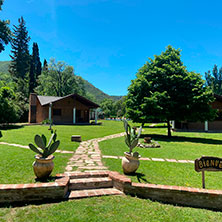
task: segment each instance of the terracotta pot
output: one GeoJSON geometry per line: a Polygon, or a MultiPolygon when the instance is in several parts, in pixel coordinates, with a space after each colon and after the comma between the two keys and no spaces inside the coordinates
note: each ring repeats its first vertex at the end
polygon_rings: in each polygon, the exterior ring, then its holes
{"type": "Polygon", "coordinates": [[[52,155],[51,155],[46,158],[41,157],[41,155],[35,155],[36,160],[33,163],[33,169],[35,174],[37,178],[42,179],[49,177],[49,176],[51,173],[54,167],[53,159],[56,158],[52,155]]]}
{"type": "Polygon", "coordinates": [[[139,160],[140,156],[138,157],[133,157],[131,153],[130,155],[128,152],[126,152],[124,153],[125,157],[123,157],[122,162],[122,167],[125,174],[128,174],[136,172],[136,171],[138,168],[140,164],[139,160]]]}

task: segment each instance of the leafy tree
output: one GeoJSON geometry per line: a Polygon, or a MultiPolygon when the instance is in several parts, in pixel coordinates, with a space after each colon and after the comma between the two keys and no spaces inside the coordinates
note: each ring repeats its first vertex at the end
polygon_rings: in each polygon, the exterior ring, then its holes
{"type": "Polygon", "coordinates": [[[43,71],[38,80],[39,81],[39,85],[37,86],[35,90],[38,94],[42,95],[53,96],[65,96],[69,94],[76,93],[83,95],[83,91],[84,86],[82,84],[82,79],[79,77],[75,76],[73,67],[68,65],[63,62],[60,62],[56,63],[55,59],[51,59],[49,65],[48,70],[43,71]]]}
{"type": "Polygon", "coordinates": [[[185,121],[183,120],[194,121],[201,121],[210,120],[214,117],[215,113],[209,104],[214,100],[213,93],[208,87],[204,87],[204,81],[202,80],[200,75],[193,72],[188,72],[183,64],[181,60],[180,50],[177,50],[170,46],[168,46],[165,52],[162,53],[149,61],[138,71],[136,79],[132,81],[132,82],[128,89],[128,94],[126,99],[127,113],[130,118],[135,122],[139,122],[144,124],[158,118],[161,121],[167,122],[168,128],[168,136],[171,137],[170,124],[170,120],[185,121]]]}
{"type": "Polygon", "coordinates": [[[114,103],[115,102],[111,99],[105,99],[101,102],[100,106],[103,112],[105,117],[111,117],[115,116],[114,103]]]}
{"type": "Polygon", "coordinates": [[[16,81],[20,78],[24,79],[29,71],[30,67],[30,63],[29,46],[28,44],[30,40],[30,37],[28,36],[28,32],[26,28],[24,19],[22,17],[18,19],[19,25],[17,26],[14,25],[13,32],[13,36],[11,44],[12,46],[11,54],[10,56],[12,60],[10,64],[9,71],[13,77],[16,81]]]}
{"type": "Polygon", "coordinates": [[[42,68],[41,67],[41,61],[40,61],[38,45],[37,43],[33,43],[32,53],[30,63],[29,81],[29,93],[32,92],[34,92],[34,88],[37,87],[37,81],[38,77],[41,73],[42,68]]]}
{"type": "MultiPolygon", "coordinates": [[[[11,32],[9,26],[9,22],[10,24],[9,20],[3,21],[5,20],[0,20],[0,52],[4,51],[5,47],[5,45],[6,45],[10,42],[11,38],[11,32]]],[[[2,10],[2,6],[4,1],[2,0],[0,0],[0,11],[2,10]]]]}
{"type": "Polygon", "coordinates": [[[125,101],[126,97],[125,96],[123,97],[119,100],[114,103],[114,111],[116,116],[119,117],[123,117],[125,115],[126,111],[126,106],[125,101]]]}
{"type": "Polygon", "coordinates": [[[210,87],[211,87],[211,88],[215,94],[222,95],[222,67],[221,67],[218,72],[218,68],[217,65],[214,65],[212,72],[212,75],[210,71],[210,70],[207,72],[205,72],[206,85],[210,87]]]}
{"type": "Polygon", "coordinates": [[[5,86],[0,88],[0,121],[1,125],[2,123],[6,124],[9,123],[13,123],[17,121],[19,117],[20,112],[19,105],[18,107],[14,101],[16,96],[14,92],[10,87],[5,86]]]}

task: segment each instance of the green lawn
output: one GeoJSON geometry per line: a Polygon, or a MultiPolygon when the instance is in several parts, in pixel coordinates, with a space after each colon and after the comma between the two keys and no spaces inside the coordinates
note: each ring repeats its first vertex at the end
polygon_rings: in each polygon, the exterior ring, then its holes
{"type": "Polygon", "coordinates": [[[109,222],[118,221],[122,222],[137,221],[145,222],[149,221],[153,222],[154,221],[158,222],[161,221],[167,222],[171,221],[173,222],[177,221],[181,222],[190,221],[188,222],[199,221],[205,222],[214,221],[222,221],[222,212],[215,212],[208,210],[185,207],[179,207],[160,203],[128,196],[106,196],[108,197],[90,198],[66,202],[62,202],[57,204],[45,204],[37,206],[33,205],[17,208],[0,208],[0,221],[32,222],[36,221],[41,222],[59,222],[63,221],[68,222],[79,222],[77,221],[86,222],[109,222]]]}
{"type": "MultiPolygon", "coordinates": [[[[0,145],[0,182],[1,184],[12,183],[33,183],[35,182],[35,178],[33,170],[32,165],[35,159],[34,158],[35,153],[28,149],[26,149],[10,146],[4,145],[0,145]]],[[[72,155],[73,154],[67,154],[55,153],[55,158],[53,162],[54,162],[55,166],[52,175],[53,176],[58,173],[63,173],[67,164],[68,160],[72,155]]]]}
{"type": "MultiPolygon", "coordinates": [[[[141,159],[139,168],[136,173],[136,174],[129,176],[133,182],[142,183],[160,184],[167,185],[171,185],[191,187],[202,188],[202,184],[201,173],[196,172],[194,169],[194,164],[190,163],[173,163],[165,162],[143,161],[141,159]]],[[[222,181],[222,172],[205,172],[205,181],[207,189],[222,189],[222,184],[218,181],[222,181]]],[[[104,165],[108,166],[110,170],[114,171],[118,171],[119,173],[123,174],[121,166],[121,160],[111,159],[103,159],[104,165]]]]}
{"type": "MultiPolygon", "coordinates": [[[[145,128],[143,132],[142,131],[142,136],[146,135],[150,136],[161,145],[161,148],[139,148],[137,147],[133,150],[139,152],[142,157],[166,158],[173,159],[184,160],[182,159],[194,160],[199,157],[203,155],[214,156],[222,157],[222,133],[191,133],[174,132],[172,138],[168,138],[166,135],[166,128],[145,128]]],[[[128,147],[124,144],[124,137],[119,137],[121,138],[117,138],[110,140],[104,141],[100,143],[100,147],[104,155],[115,155],[122,156],[125,151],[128,151],[128,147]]]]}
{"type": "MultiPolygon", "coordinates": [[[[139,152],[142,157],[165,158],[183,160],[187,159],[190,160],[194,160],[204,155],[222,157],[222,133],[208,133],[174,132],[172,138],[168,138],[166,135],[166,129],[160,125],[155,128],[144,128],[142,136],[148,135],[150,136],[161,145],[161,148],[139,148],[137,147],[133,150],[139,152]]],[[[159,184],[176,185],[180,186],[201,187],[201,174],[196,172],[194,169],[194,164],[190,163],[183,164],[179,163],[144,161],[140,160],[141,164],[136,175],[132,176],[131,177],[134,182],[141,182],[159,184]]],[[[99,144],[103,155],[123,156],[125,151],[128,151],[128,147],[125,144],[123,137],[100,142],[99,144]]],[[[213,189],[222,189],[222,184],[217,181],[222,180],[222,172],[206,172],[206,188],[213,189]]],[[[105,165],[109,167],[109,169],[122,173],[121,160],[111,159],[103,159],[105,165]]]]}
{"type": "MultiPolygon", "coordinates": [[[[71,142],[71,135],[81,135],[83,140],[87,140],[95,138],[103,137],[109,135],[119,133],[124,131],[122,122],[112,121],[102,121],[102,125],[74,125],[76,126],[70,125],[57,125],[53,126],[53,130],[57,130],[58,138],[61,142],[59,149],[64,150],[69,150],[74,151],[78,147],[79,143],[75,142],[71,142]]],[[[45,134],[49,139],[50,135],[50,131],[48,130],[49,126],[43,125],[34,125],[30,126],[25,126],[21,127],[17,126],[12,127],[12,129],[4,130],[3,128],[2,132],[3,136],[0,140],[6,142],[10,143],[14,143],[24,145],[28,145],[31,141],[33,144],[35,134],[45,134]]]]}

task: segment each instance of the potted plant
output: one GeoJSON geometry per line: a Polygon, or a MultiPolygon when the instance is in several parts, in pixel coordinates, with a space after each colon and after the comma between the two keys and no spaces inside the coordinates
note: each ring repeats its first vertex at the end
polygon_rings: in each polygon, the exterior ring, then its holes
{"type": "Polygon", "coordinates": [[[42,180],[48,178],[52,171],[54,167],[54,163],[53,162],[54,156],[52,155],[56,150],[59,146],[60,142],[59,140],[56,141],[57,136],[56,131],[54,133],[52,130],[52,135],[47,146],[47,140],[45,136],[43,134],[42,136],[38,135],[35,136],[34,140],[37,146],[37,147],[34,145],[30,143],[29,146],[29,148],[33,151],[37,153],[37,155],[35,155],[35,159],[37,159],[33,162],[33,166],[34,172],[37,178],[42,180]]]}
{"type": "Polygon", "coordinates": [[[134,152],[133,154],[133,148],[135,148],[137,146],[142,129],[142,125],[139,129],[138,134],[136,134],[136,128],[131,128],[127,121],[124,119],[123,119],[125,131],[126,131],[125,140],[126,145],[129,147],[129,152],[124,152],[125,157],[123,157],[122,162],[122,167],[125,174],[135,173],[138,168],[140,163],[139,160],[140,156],[138,152],[134,152]]]}

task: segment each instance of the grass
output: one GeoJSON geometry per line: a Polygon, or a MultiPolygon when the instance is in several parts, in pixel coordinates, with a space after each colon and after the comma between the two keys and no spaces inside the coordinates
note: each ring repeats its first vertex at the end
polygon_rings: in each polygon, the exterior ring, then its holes
{"type": "MultiPolygon", "coordinates": [[[[133,182],[142,183],[160,184],[167,185],[172,185],[190,187],[202,188],[202,184],[201,173],[196,172],[194,169],[194,164],[188,163],[173,163],[165,162],[143,161],[141,159],[139,168],[135,174],[131,175],[127,175],[133,182]]],[[[222,184],[218,181],[222,181],[222,172],[205,172],[205,181],[207,189],[222,189],[222,184]]],[[[104,164],[109,167],[109,170],[116,171],[123,174],[121,166],[121,160],[113,159],[103,159],[104,164]]]]}
{"type": "MultiPolygon", "coordinates": [[[[218,133],[212,134],[214,133],[173,133],[173,138],[168,138],[166,135],[166,129],[159,128],[151,129],[146,128],[142,135],[142,136],[146,135],[150,136],[161,145],[161,148],[139,148],[137,147],[133,150],[139,152],[142,157],[167,158],[172,159],[185,160],[183,159],[194,160],[202,156],[202,155],[209,156],[215,156],[222,157],[222,134],[218,133]]],[[[104,141],[100,143],[100,147],[104,155],[122,156],[125,151],[128,151],[128,147],[126,146],[124,141],[124,137],[119,137],[121,138],[117,138],[110,140],[104,141]]]]}
{"type": "MultiPolygon", "coordinates": [[[[208,133],[174,132],[172,138],[168,138],[166,135],[166,128],[159,124],[157,127],[151,128],[145,128],[141,137],[150,136],[161,145],[161,148],[141,148],[137,147],[133,150],[139,152],[142,157],[171,159],[186,160],[194,160],[204,155],[222,157],[222,134],[218,133],[208,133]]],[[[197,187],[201,188],[201,174],[196,172],[194,169],[194,164],[190,163],[183,164],[179,163],[144,161],[140,160],[141,164],[136,175],[130,176],[132,181],[158,184],[162,184],[184,186],[197,187]]],[[[103,155],[123,156],[125,151],[128,151],[128,147],[125,144],[123,137],[100,142],[99,144],[103,155]]],[[[222,189],[222,184],[217,181],[222,180],[222,172],[206,172],[206,188],[211,189],[222,189]]],[[[120,160],[112,159],[103,159],[105,165],[109,167],[110,170],[114,170],[122,173],[121,162],[120,160]]]]}
{"type": "MultiPolygon", "coordinates": [[[[35,176],[32,167],[32,163],[33,163],[35,159],[34,158],[35,153],[30,150],[4,145],[0,145],[0,182],[1,184],[16,183],[34,183],[35,181],[35,176]]],[[[54,162],[55,166],[52,175],[53,176],[58,173],[63,173],[68,160],[72,155],[73,154],[67,154],[55,153],[55,158],[53,162],[54,162]]]]}
{"type": "MultiPolygon", "coordinates": [[[[64,150],[68,150],[73,151],[79,146],[79,142],[71,142],[71,135],[81,135],[83,140],[87,140],[95,138],[103,137],[109,135],[118,133],[123,132],[122,122],[112,121],[102,121],[102,125],[80,125],[82,126],[74,125],[76,126],[70,125],[57,125],[53,126],[53,130],[57,130],[58,138],[61,142],[59,149],[64,150]]],[[[6,142],[10,143],[14,143],[23,145],[27,145],[34,142],[34,136],[37,134],[45,134],[49,139],[50,135],[50,131],[48,130],[49,126],[45,125],[33,125],[31,126],[13,126],[8,129],[1,129],[3,136],[0,140],[6,142]]]]}
{"type": "Polygon", "coordinates": [[[36,221],[41,222],[45,221],[52,222],[50,221],[57,222],[63,221],[70,222],[86,221],[95,222],[100,222],[107,221],[105,222],[122,221],[120,222],[139,221],[143,222],[150,221],[162,221],[166,222],[173,221],[178,221],[183,222],[187,221],[191,222],[196,221],[222,221],[222,212],[215,212],[208,210],[174,206],[137,198],[128,196],[106,196],[108,197],[90,198],[66,202],[62,202],[57,204],[44,204],[39,206],[33,205],[17,208],[4,208],[0,209],[0,221],[14,221],[19,222],[30,221],[28,222],[36,221]]]}

